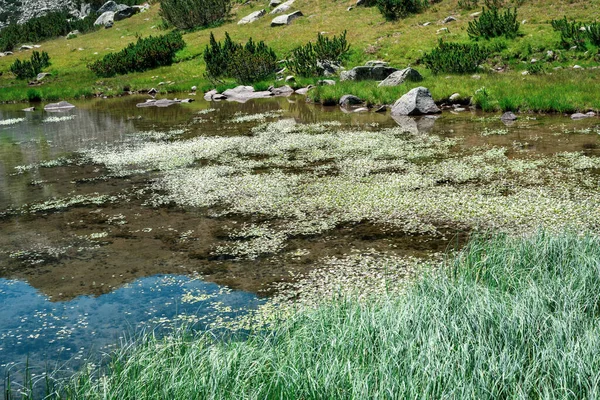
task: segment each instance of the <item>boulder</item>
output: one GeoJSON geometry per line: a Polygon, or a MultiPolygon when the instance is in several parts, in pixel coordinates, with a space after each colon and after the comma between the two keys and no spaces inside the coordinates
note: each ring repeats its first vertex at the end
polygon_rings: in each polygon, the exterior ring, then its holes
{"type": "MultiPolygon", "coordinates": [[[[252,86],[237,86],[236,88],[225,90],[222,94],[227,100],[231,101],[235,101],[243,103],[251,99],[260,98],[268,98],[274,95],[269,91],[262,91],[256,92],[252,86]]],[[[215,96],[212,97],[215,99],[215,96]]]]}
{"type": "Polygon", "coordinates": [[[454,102],[460,100],[460,94],[458,93],[453,93],[449,98],[450,101],[454,102]]]}
{"type": "Polygon", "coordinates": [[[34,46],[32,45],[23,45],[20,47],[20,51],[30,50],[34,48],[34,46]]]}
{"type": "Polygon", "coordinates": [[[361,104],[364,102],[361,99],[356,96],[348,94],[344,95],[340,98],[339,103],[341,106],[345,106],[361,104]]]}
{"type": "Polygon", "coordinates": [[[198,91],[197,90],[197,85],[196,87],[195,85],[191,87],[191,91],[194,92],[198,91]]]}
{"type": "Polygon", "coordinates": [[[500,117],[501,121],[513,121],[517,120],[518,117],[512,112],[506,112],[500,117]]]}
{"type": "Polygon", "coordinates": [[[390,75],[378,85],[379,87],[390,86],[397,86],[401,84],[405,81],[418,82],[423,80],[422,75],[413,68],[409,67],[402,70],[394,72],[390,75]]]}
{"type": "Polygon", "coordinates": [[[369,62],[374,64],[367,64],[363,66],[358,66],[348,71],[343,71],[340,76],[340,80],[343,81],[350,80],[354,81],[371,80],[384,80],[390,75],[398,70],[395,68],[390,67],[385,63],[377,64],[373,62],[369,62]]]}
{"type": "Polygon", "coordinates": [[[209,91],[204,94],[204,98],[206,101],[210,101],[213,100],[213,96],[219,93],[214,89],[209,91]]]}
{"type": "Polygon", "coordinates": [[[295,93],[297,94],[306,96],[309,90],[313,88],[311,87],[304,87],[306,88],[301,88],[296,90],[295,93]]]}
{"type": "Polygon", "coordinates": [[[323,79],[325,80],[319,80],[317,84],[320,86],[331,86],[336,85],[336,81],[328,79],[323,79]]]}
{"type": "Polygon", "coordinates": [[[328,77],[337,75],[338,71],[342,68],[340,64],[336,62],[328,61],[317,61],[317,67],[319,70],[321,75],[328,77]]]}
{"type": "Polygon", "coordinates": [[[26,108],[21,111],[28,112],[33,112],[35,111],[35,107],[28,107],[30,108],[26,108]]]}
{"type": "Polygon", "coordinates": [[[256,11],[239,20],[237,25],[241,25],[255,22],[256,21],[267,13],[264,9],[260,9],[262,10],[256,11]]]}
{"type": "Polygon", "coordinates": [[[414,134],[424,133],[428,133],[433,127],[437,118],[433,116],[415,117],[396,115],[392,114],[392,118],[400,127],[404,132],[414,134]]]}
{"type": "Polygon", "coordinates": [[[116,12],[117,10],[118,4],[114,1],[110,0],[112,1],[108,1],[101,6],[97,11],[97,14],[102,14],[106,12],[116,12]]]}
{"type": "Polygon", "coordinates": [[[288,96],[294,93],[294,89],[287,85],[277,88],[270,88],[269,91],[275,96],[288,96]]]}
{"type": "Polygon", "coordinates": [[[150,95],[155,95],[159,92],[154,88],[151,88],[147,93],[150,95]]]}
{"type": "Polygon", "coordinates": [[[62,101],[58,103],[53,103],[47,104],[44,108],[45,111],[50,112],[62,112],[70,110],[74,108],[75,108],[75,106],[65,101],[62,101]]]}
{"type": "Polygon", "coordinates": [[[289,10],[290,10],[295,0],[289,0],[279,5],[270,12],[270,14],[275,14],[287,12],[289,10]]]}
{"type": "Polygon", "coordinates": [[[114,21],[118,21],[129,18],[139,12],[139,9],[124,5],[120,4],[122,5],[118,5],[117,9],[114,16],[114,21]]]}
{"type": "Polygon", "coordinates": [[[94,23],[94,25],[102,25],[106,27],[108,25],[112,26],[114,22],[114,18],[115,14],[113,11],[108,11],[103,13],[98,17],[94,23]]]}
{"type": "Polygon", "coordinates": [[[572,114],[571,117],[572,120],[578,120],[587,118],[591,117],[589,115],[581,113],[574,113],[576,114],[572,114]]]}
{"type": "Polygon", "coordinates": [[[296,12],[289,14],[280,16],[273,19],[271,23],[271,27],[281,26],[290,24],[293,20],[304,15],[302,13],[301,11],[296,11],[296,12]]]}
{"type": "Polygon", "coordinates": [[[290,75],[285,78],[285,82],[295,82],[296,79],[295,78],[293,75],[290,75]]]}
{"type": "Polygon", "coordinates": [[[271,0],[269,4],[269,7],[272,8],[279,6],[279,5],[283,3],[282,2],[281,0],[271,0]]]}
{"type": "Polygon", "coordinates": [[[36,78],[36,80],[41,81],[39,80],[43,80],[46,76],[52,75],[49,73],[39,73],[36,78]]]}
{"type": "Polygon", "coordinates": [[[142,5],[136,5],[130,6],[138,11],[137,12],[137,13],[141,13],[145,12],[149,10],[150,6],[148,3],[146,3],[142,5]]]}
{"type": "Polygon", "coordinates": [[[380,106],[375,110],[373,111],[376,113],[385,113],[387,111],[387,107],[386,105],[382,105],[380,106]]]}
{"type": "Polygon", "coordinates": [[[452,16],[447,16],[449,17],[446,17],[443,21],[444,24],[456,21],[456,18],[452,16]]]}
{"type": "Polygon", "coordinates": [[[69,32],[66,37],[66,39],[72,39],[78,36],[80,32],[78,30],[74,30],[74,31],[69,32]]]}
{"type": "Polygon", "coordinates": [[[398,115],[403,116],[433,114],[441,112],[440,110],[434,102],[430,92],[426,87],[418,87],[411,90],[395,102],[391,111],[392,115],[398,115]]]}

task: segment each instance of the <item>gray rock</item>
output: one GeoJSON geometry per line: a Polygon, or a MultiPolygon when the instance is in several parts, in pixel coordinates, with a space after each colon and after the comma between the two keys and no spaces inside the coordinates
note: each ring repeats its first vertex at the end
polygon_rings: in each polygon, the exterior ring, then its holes
{"type": "Polygon", "coordinates": [[[574,68],[572,69],[584,69],[584,68],[578,65],[576,65],[572,67],[574,68]]]}
{"type": "Polygon", "coordinates": [[[359,107],[361,108],[357,108],[352,111],[355,113],[361,113],[368,112],[369,110],[368,108],[364,107],[359,107]]]}
{"type": "Polygon", "coordinates": [[[373,111],[376,113],[385,113],[387,111],[387,107],[386,105],[382,105],[375,110],[373,111]]]}
{"type": "Polygon", "coordinates": [[[503,121],[514,121],[518,119],[518,118],[514,113],[509,111],[510,112],[505,112],[501,117],[500,119],[503,121]]]}
{"type": "Polygon", "coordinates": [[[125,5],[118,5],[117,9],[114,16],[114,21],[118,21],[129,18],[139,12],[139,9],[125,5]]]}
{"type": "Polygon", "coordinates": [[[404,132],[412,134],[419,134],[428,133],[433,127],[437,118],[438,117],[431,116],[417,117],[417,118],[408,116],[396,115],[392,114],[392,118],[400,127],[404,132]]]}
{"type": "Polygon", "coordinates": [[[147,93],[150,95],[156,95],[158,92],[159,91],[154,88],[151,88],[147,93]]]}
{"type": "Polygon", "coordinates": [[[353,6],[349,6],[347,9],[347,11],[350,11],[355,8],[353,6]]]}
{"type": "Polygon", "coordinates": [[[34,48],[34,46],[32,45],[23,45],[20,47],[20,51],[30,50],[34,48]]]}
{"type": "Polygon", "coordinates": [[[297,94],[306,96],[309,90],[309,88],[307,87],[303,88],[301,88],[296,90],[295,93],[297,94]]]}
{"type": "Polygon", "coordinates": [[[348,94],[342,96],[339,101],[339,105],[344,106],[362,104],[363,102],[361,99],[356,96],[348,94]]]}
{"type": "Polygon", "coordinates": [[[271,23],[271,27],[281,26],[290,24],[293,20],[302,16],[303,16],[302,12],[301,11],[297,11],[295,12],[290,14],[279,16],[273,19],[271,23]]]}
{"type": "MultiPolygon", "coordinates": [[[[242,103],[247,101],[251,99],[260,98],[268,98],[274,95],[269,91],[262,91],[256,92],[252,86],[239,86],[232,89],[225,90],[222,94],[229,101],[236,101],[242,103]]],[[[212,97],[215,99],[215,96],[212,97]]]]}
{"type": "Polygon", "coordinates": [[[296,79],[295,78],[293,75],[290,75],[285,78],[285,82],[295,82],[296,79]]]}
{"type": "Polygon", "coordinates": [[[218,94],[217,90],[214,89],[209,91],[204,94],[204,98],[206,101],[210,101],[212,100],[214,95],[218,94]]]}
{"type": "Polygon", "coordinates": [[[289,10],[290,10],[295,0],[289,0],[279,5],[270,12],[270,14],[275,14],[287,12],[289,10]]]}
{"type": "Polygon", "coordinates": [[[401,84],[405,81],[418,82],[423,80],[422,75],[413,68],[409,67],[402,70],[394,72],[390,75],[377,86],[381,87],[392,86],[397,86],[401,84]]]}
{"type": "Polygon", "coordinates": [[[317,61],[317,67],[319,70],[321,75],[328,77],[337,75],[338,71],[340,71],[342,68],[340,64],[336,62],[328,61],[317,61]]]}
{"type": "Polygon", "coordinates": [[[460,95],[459,93],[456,93],[452,94],[449,98],[450,101],[454,102],[460,100],[460,95]]]}
{"type": "Polygon", "coordinates": [[[69,32],[66,37],[66,39],[72,39],[76,37],[81,33],[77,30],[75,30],[70,32],[69,32]]]}
{"type": "Polygon", "coordinates": [[[426,22],[421,25],[425,27],[431,25],[431,22],[426,22]]]}
{"type": "Polygon", "coordinates": [[[366,4],[366,0],[357,0],[355,5],[358,6],[362,6],[366,4]]]}
{"type": "Polygon", "coordinates": [[[282,0],[271,0],[269,4],[269,7],[272,8],[279,6],[281,3],[282,5],[282,0]]]}
{"type": "Polygon", "coordinates": [[[430,92],[426,87],[418,87],[411,90],[395,102],[392,108],[392,115],[402,115],[406,116],[413,115],[420,115],[440,113],[440,110],[434,102],[430,92]]]}
{"type": "Polygon", "coordinates": [[[284,86],[276,88],[271,88],[269,91],[275,96],[288,96],[294,93],[294,89],[287,85],[284,86]]]}
{"type": "Polygon", "coordinates": [[[585,114],[589,117],[593,117],[596,116],[596,113],[592,111],[589,112],[585,114]]]}
{"type": "Polygon", "coordinates": [[[47,104],[44,108],[45,111],[50,112],[62,112],[70,110],[74,108],[75,108],[75,106],[65,101],[60,101],[62,102],[47,104]]]}
{"type": "Polygon", "coordinates": [[[481,11],[476,12],[472,13],[471,12],[470,17],[474,18],[478,17],[481,13],[481,11]]]}
{"type": "Polygon", "coordinates": [[[355,67],[348,71],[343,71],[340,75],[340,80],[343,81],[350,80],[354,81],[371,80],[384,80],[390,75],[398,70],[396,68],[388,67],[387,64],[373,64],[372,66],[368,65],[355,67]]]}
{"type": "Polygon", "coordinates": [[[197,90],[197,85],[196,87],[195,85],[191,87],[191,91],[194,92],[198,91],[197,90]]]}
{"type": "Polygon", "coordinates": [[[218,101],[222,100],[226,100],[228,98],[225,95],[216,93],[218,94],[216,94],[212,96],[212,100],[218,101]]]}
{"type": "Polygon", "coordinates": [[[114,22],[114,18],[115,14],[113,11],[108,11],[103,13],[98,17],[94,23],[94,25],[102,25],[106,27],[108,25],[112,26],[114,22]]]}
{"type": "Polygon", "coordinates": [[[576,114],[572,114],[571,117],[572,120],[579,120],[588,118],[591,117],[587,115],[582,113],[574,113],[576,114]]]}
{"type": "Polygon", "coordinates": [[[21,111],[28,112],[33,112],[35,111],[35,107],[28,107],[30,108],[26,108],[21,111]]]}
{"type": "Polygon", "coordinates": [[[325,80],[319,80],[317,84],[320,86],[331,86],[336,85],[336,81],[328,79],[323,79],[325,80]]]}
{"type": "Polygon", "coordinates": [[[388,67],[389,65],[389,63],[384,61],[378,60],[370,60],[365,63],[365,66],[370,67],[388,67]]]}
{"type": "Polygon", "coordinates": [[[447,16],[449,17],[446,17],[443,21],[444,24],[456,21],[456,18],[452,16],[447,16]]]}
{"type": "Polygon", "coordinates": [[[442,28],[441,28],[436,31],[436,34],[447,33],[449,32],[448,28],[444,28],[446,27],[442,28]]]}
{"type": "Polygon", "coordinates": [[[112,1],[108,1],[101,6],[97,11],[97,14],[102,14],[106,12],[116,12],[118,7],[118,4],[114,1],[110,0],[112,1]]]}
{"type": "Polygon", "coordinates": [[[240,25],[252,23],[256,21],[266,14],[266,11],[263,9],[254,12],[241,19],[238,21],[238,25],[240,25]]]}
{"type": "Polygon", "coordinates": [[[52,75],[49,73],[39,73],[36,78],[36,80],[41,81],[39,80],[43,80],[46,76],[52,75]]]}

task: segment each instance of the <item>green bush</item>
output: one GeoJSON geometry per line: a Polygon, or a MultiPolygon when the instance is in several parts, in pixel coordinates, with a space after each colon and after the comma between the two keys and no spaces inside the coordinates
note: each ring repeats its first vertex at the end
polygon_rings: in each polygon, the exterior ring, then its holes
{"type": "Polygon", "coordinates": [[[30,79],[36,77],[42,70],[50,65],[49,56],[46,52],[40,53],[34,50],[30,60],[22,61],[18,59],[11,65],[10,70],[18,79],[22,80],[26,79],[30,79]]]}
{"type": "Polygon", "coordinates": [[[510,38],[515,38],[518,34],[520,24],[517,20],[517,9],[506,9],[503,13],[496,7],[494,6],[487,9],[483,8],[481,14],[478,19],[469,22],[467,32],[470,38],[476,40],[480,38],[488,39],[503,36],[510,38]]]}
{"type": "Polygon", "coordinates": [[[425,54],[421,60],[434,74],[441,73],[472,73],[477,71],[479,66],[491,53],[489,48],[475,44],[448,43],[439,38],[438,46],[430,52],[425,54]]]}
{"type": "Polygon", "coordinates": [[[305,45],[294,48],[286,61],[286,67],[292,72],[302,76],[308,77],[320,75],[322,71],[318,64],[324,62],[339,63],[347,59],[349,53],[350,47],[346,39],[346,30],[339,37],[335,36],[332,38],[326,37],[319,33],[317,37],[317,41],[314,45],[310,42],[305,45]]]}
{"type": "Polygon", "coordinates": [[[167,26],[174,26],[180,29],[188,30],[200,27],[208,27],[223,22],[229,15],[231,8],[231,0],[162,0],[160,4],[160,15],[167,26]]]}
{"type": "Polygon", "coordinates": [[[225,40],[223,44],[216,41],[211,31],[209,45],[205,48],[203,56],[206,64],[206,74],[211,79],[217,79],[223,77],[227,77],[234,78],[238,83],[247,84],[265,79],[274,74],[276,67],[277,56],[274,51],[263,42],[254,43],[251,37],[243,47],[241,44],[233,42],[227,32],[225,34],[225,40]]]}
{"type": "Polygon", "coordinates": [[[11,24],[0,31],[0,51],[12,51],[19,43],[32,42],[37,42],[48,39],[66,35],[73,30],[77,30],[81,33],[85,33],[98,28],[93,25],[98,15],[91,14],[86,18],[81,20],[73,18],[67,11],[59,11],[49,13],[43,16],[34,18],[22,24],[11,24]]]}
{"type": "Polygon", "coordinates": [[[587,25],[581,22],[574,21],[569,22],[565,16],[563,19],[550,21],[554,30],[560,32],[561,36],[561,45],[566,48],[570,48],[576,46],[580,49],[585,49],[588,42],[592,45],[596,46],[600,46],[600,23],[596,22],[587,25]]]}
{"type": "Polygon", "coordinates": [[[175,31],[158,37],[139,38],[137,42],[129,44],[126,48],[117,53],[110,53],[106,55],[100,60],[88,65],[88,68],[101,77],[110,77],[119,74],[126,74],[130,72],[143,71],[160,66],[170,65],[173,63],[176,52],[184,48],[185,46],[181,33],[175,31]]]}
{"type": "Polygon", "coordinates": [[[376,4],[379,10],[387,20],[396,20],[407,17],[409,15],[419,13],[429,6],[428,0],[377,0],[376,4]]]}

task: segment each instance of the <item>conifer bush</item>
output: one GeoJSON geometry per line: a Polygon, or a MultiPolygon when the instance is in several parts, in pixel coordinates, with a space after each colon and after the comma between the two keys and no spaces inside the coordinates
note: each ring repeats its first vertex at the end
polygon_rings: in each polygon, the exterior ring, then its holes
{"type": "Polygon", "coordinates": [[[520,23],[517,20],[517,9],[507,9],[502,13],[497,6],[493,6],[489,8],[483,8],[479,18],[473,21],[469,22],[467,32],[470,38],[476,40],[481,38],[488,39],[503,36],[513,39],[518,35],[520,23]]]}
{"type": "Polygon", "coordinates": [[[588,24],[576,21],[569,22],[566,17],[562,19],[550,21],[554,30],[560,32],[561,38],[561,45],[566,48],[570,48],[576,46],[580,49],[585,49],[588,42],[593,46],[600,47],[600,23],[596,22],[588,24]]]}
{"type": "Polygon", "coordinates": [[[229,15],[231,8],[231,0],[162,0],[160,4],[160,14],[165,24],[176,27],[180,29],[189,30],[196,28],[206,27],[223,22],[229,15]]]}
{"type": "Polygon", "coordinates": [[[22,80],[26,79],[30,79],[36,77],[42,70],[50,65],[50,58],[48,53],[44,52],[40,53],[34,50],[33,53],[29,60],[22,61],[18,59],[11,65],[10,70],[18,79],[22,80]]]}
{"type": "Polygon", "coordinates": [[[411,14],[419,13],[429,6],[428,0],[376,0],[376,5],[383,16],[388,20],[396,20],[404,18],[411,14]]]}
{"type": "Polygon", "coordinates": [[[475,43],[474,44],[468,43],[464,44],[445,42],[439,38],[438,46],[430,52],[425,54],[421,60],[434,74],[441,73],[472,73],[477,71],[480,64],[489,56],[491,52],[488,48],[475,43]]]}
{"type": "Polygon", "coordinates": [[[88,68],[92,70],[95,74],[101,77],[110,77],[119,74],[126,74],[130,72],[143,71],[161,66],[170,65],[173,63],[176,52],[184,48],[185,43],[180,32],[175,31],[158,37],[139,38],[137,42],[129,44],[126,48],[117,53],[110,53],[106,55],[100,60],[88,65],[88,68]]]}
{"type": "Polygon", "coordinates": [[[286,61],[286,67],[292,72],[305,77],[318,76],[323,72],[318,64],[326,62],[335,63],[340,63],[348,57],[350,46],[346,39],[346,30],[339,36],[334,36],[331,38],[324,36],[319,32],[316,43],[314,45],[310,42],[293,49],[290,55],[286,61]]]}

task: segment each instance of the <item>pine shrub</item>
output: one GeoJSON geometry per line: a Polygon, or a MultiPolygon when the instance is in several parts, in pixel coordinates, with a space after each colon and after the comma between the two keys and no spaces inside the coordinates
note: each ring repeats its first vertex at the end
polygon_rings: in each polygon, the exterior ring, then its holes
{"type": "Polygon", "coordinates": [[[428,0],[376,0],[376,4],[379,10],[387,20],[396,20],[404,18],[410,15],[419,13],[429,6],[428,0]]]}
{"type": "Polygon", "coordinates": [[[517,20],[517,9],[507,9],[503,12],[500,11],[498,7],[493,6],[490,8],[483,8],[481,14],[478,19],[469,22],[467,32],[470,38],[476,40],[481,38],[488,39],[503,36],[510,38],[515,38],[518,34],[520,24],[517,20]]]}
{"type": "Polygon", "coordinates": [[[286,62],[287,68],[292,72],[305,77],[317,76],[321,74],[322,70],[318,64],[326,62],[333,63],[340,63],[346,59],[349,55],[350,45],[347,43],[345,30],[339,37],[335,36],[332,38],[326,37],[319,33],[317,37],[317,41],[314,45],[310,42],[293,49],[290,56],[286,62]]]}
{"type": "Polygon", "coordinates": [[[600,45],[600,23],[596,22],[587,25],[581,22],[575,21],[569,22],[566,17],[562,19],[550,21],[554,30],[560,32],[561,36],[561,45],[566,48],[570,48],[576,46],[580,49],[585,49],[588,42],[592,45],[599,47],[600,45]]]}
{"type": "Polygon", "coordinates": [[[490,50],[486,47],[470,43],[465,44],[444,42],[441,38],[438,43],[438,47],[434,48],[431,52],[425,54],[421,60],[434,74],[443,73],[472,73],[477,71],[479,65],[491,54],[490,50]]]}
{"type": "Polygon", "coordinates": [[[139,38],[137,42],[129,44],[126,48],[117,53],[110,53],[106,55],[100,60],[88,65],[88,68],[92,70],[95,74],[101,77],[110,77],[119,74],[126,74],[130,72],[138,72],[162,66],[173,64],[176,52],[186,47],[180,32],[175,31],[158,37],[139,38]]]}
{"type": "Polygon", "coordinates": [[[231,0],[162,0],[160,4],[160,14],[165,24],[169,26],[174,26],[180,29],[189,30],[197,28],[212,26],[223,22],[229,15],[231,8],[231,0]]]}
{"type": "Polygon", "coordinates": [[[22,80],[26,79],[30,79],[36,77],[42,70],[50,65],[50,59],[48,53],[44,52],[40,53],[34,50],[33,53],[29,60],[22,61],[18,59],[11,65],[10,70],[18,79],[22,80]]]}
{"type": "Polygon", "coordinates": [[[218,79],[224,77],[234,78],[239,84],[248,84],[265,79],[274,74],[276,67],[277,57],[274,51],[262,41],[255,43],[251,37],[245,45],[233,42],[226,31],[224,43],[217,42],[211,31],[209,45],[205,48],[203,57],[206,64],[206,74],[211,79],[218,79]]]}

